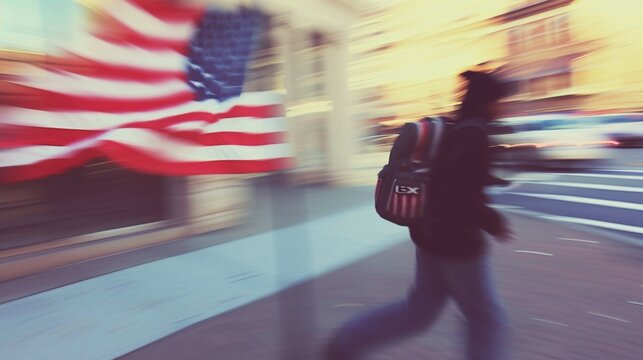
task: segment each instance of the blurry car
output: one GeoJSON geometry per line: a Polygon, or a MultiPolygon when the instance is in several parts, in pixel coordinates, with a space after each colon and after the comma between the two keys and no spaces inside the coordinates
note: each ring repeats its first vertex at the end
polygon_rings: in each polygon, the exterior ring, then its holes
{"type": "Polygon", "coordinates": [[[595,165],[609,158],[608,148],[616,146],[618,142],[611,139],[605,134],[596,130],[591,122],[572,114],[549,114],[504,118],[497,121],[492,125],[492,148],[495,162],[504,165],[535,166],[540,167],[571,167],[595,165]]]}
{"type": "Polygon", "coordinates": [[[614,114],[598,115],[591,118],[595,124],[593,130],[611,140],[618,142],[618,147],[643,147],[643,113],[625,113],[623,114],[614,114]]]}

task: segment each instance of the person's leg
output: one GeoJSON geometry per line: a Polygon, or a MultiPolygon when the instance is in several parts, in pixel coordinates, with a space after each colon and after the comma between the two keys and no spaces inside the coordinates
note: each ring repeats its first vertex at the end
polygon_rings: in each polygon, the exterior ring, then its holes
{"type": "Polygon", "coordinates": [[[467,360],[509,360],[509,347],[507,317],[496,291],[493,281],[487,258],[483,257],[476,260],[465,260],[435,259],[441,264],[440,268],[443,272],[443,277],[446,281],[449,295],[454,299],[467,321],[468,330],[467,349],[467,360]]]}
{"type": "Polygon", "coordinates": [[[380,307],[359,315],[346,323],[336,332],[331,343],[334,359],[358,359],[367,352],[385,344],[413,335],[426,328],[434,321],[447,300],[446,289],[440,276],[440,272],[435,269],[436,264],[432,263],[426,254],[418,250],[417,253],[415,282],[406,299],[380,307]]]}

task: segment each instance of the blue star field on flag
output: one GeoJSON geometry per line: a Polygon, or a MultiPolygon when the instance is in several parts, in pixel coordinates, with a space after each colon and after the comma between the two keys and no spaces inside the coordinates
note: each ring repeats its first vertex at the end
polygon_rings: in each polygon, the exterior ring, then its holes
{"type": "Polygon", "coordinates": [[[221,101],[241,95],[245,78],[246,67],[251,59],[251,55],[257,47],[265,18],[263,14],[258,11],[249,9],[241,9],[240,11],[228,12],[221,10],[210,10],[205,13],[194,36],[190,42],[190,46],[187,65],[188,81],[190,85],[195,91],[197,100],[215,99],[221,101]]]}

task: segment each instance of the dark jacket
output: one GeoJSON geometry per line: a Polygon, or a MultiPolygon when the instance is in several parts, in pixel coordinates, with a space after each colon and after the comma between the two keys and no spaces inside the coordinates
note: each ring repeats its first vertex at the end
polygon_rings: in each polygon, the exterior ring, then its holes
{"type": "MultiPolygon", "coordinates": [[[[494,235],[501,229],[503,219],[498,213],[487,205],[487,199],[483,191],[485,184],[489,178],[489,162],[488,139],[485,122],[479,120],[464,120],[450,126],[432,168],[429,189],[429,198],[427,216],[422,225],[414,226],[410,229],[411,237],[417,246],[437,255],[453,258],[469,259],[478,257],[485,253],[486,245],[482,230],[494,235]]],[[[413,151],[417,130],[413,124],[407,124],[403,128],[391,152],[391,161],[403,158],[413,151]]]]}

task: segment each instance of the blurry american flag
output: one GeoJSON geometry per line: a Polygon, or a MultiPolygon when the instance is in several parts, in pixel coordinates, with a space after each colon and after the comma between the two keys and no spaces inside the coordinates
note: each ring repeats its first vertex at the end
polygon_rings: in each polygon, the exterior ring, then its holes
{"type": "Polygon", "coordinates": [[[117,0],[96,2],[97,25],[83,45],[67,51],[66,55],[47,62],[38,76],[27,76],[11,80],[14,96],[4,97],[0,111],[0,169],[3,181],[20,181],[59,173],[95,158],[106,157],[122,166],[139,171],[169,175],[224,174],[274,171],[287,167],[291,156],[290,147],[285,141],[285,124],[280,94],[268,92],[242,92],[246,69],[263,28],[263,15],[254,9],[208,10],[175,0],[117,0]]]}

